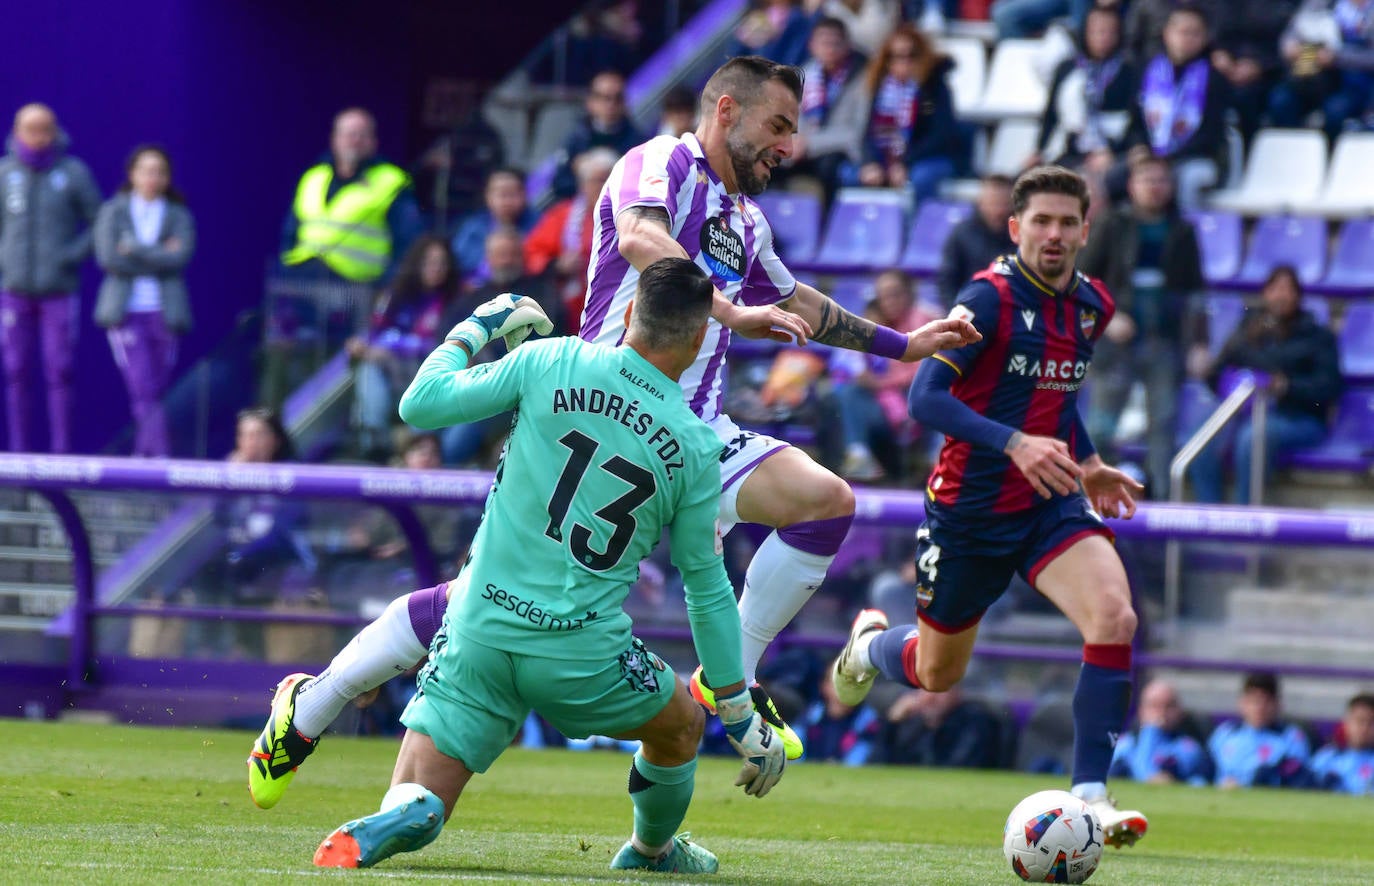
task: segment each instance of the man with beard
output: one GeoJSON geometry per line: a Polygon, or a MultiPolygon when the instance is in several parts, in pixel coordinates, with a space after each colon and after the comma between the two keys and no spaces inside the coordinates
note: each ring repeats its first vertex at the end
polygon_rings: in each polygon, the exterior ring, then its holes
{"type": "Polygon", "coordinates": [[[909,411],[918,422],[945,435],[946,441],[927,486],[926,519],[917,532],[917,624],[889,627],[885,612],[862,610],[832,671],[837,698],[848,705],[862,703],[878,673],[912,688],[945,693],[962,680],[972,656],[980,619],[1017,573],[1065,614],[1083,635],[1082,663],[1071,709],[1075,733],[1072,792],[1094,808],[1109,846],[1131,845],[1147,832],[1148,822],[1139,811],[1117,809],[1106,788],[1115,739],[1123,731],[1131,694],[1131,645],[1137,622],[1125,571],[1102,517],[1132,517],[1140,486],[1098,456],[1077,409],[1077,395],[1099,340],[1116,307],[1105,286],[1075,269],[1075,261],[1087,238],[1088,187],[1082,176],[1061,167],[1044,166],[1025,171],[1013,185],[1009,230],[1018,252],[996,260],[962,289],[950,316],[968,318],[984,336],[981,343],[922,362],[909,396],[909,411]]]}
{"type": "MultiPolygon", "coordinates": [[[[688,407],[715,430],[722,443],[719,528],[722,535],[740,521],[773,527],[749,566],[740,603],[744,677],[759,712],[782,735],[789,760],[801,756],[803,744],[756,681],[756,667],[766,647],[818,589],[853,520],[855,497],[847,484],[789,443],[741,429],[720,411],[726,352],[732,331],[748,337],[817,342],[908,362],[979,340],[980,334],[963,318],[936,320],[906,335],[854,315],[817,290],[795,280],[775,252],[771,227],[753,198],[766,188],[774,168],[790,155],[799,116],[801,81],[798,69],[755,56],[731,58],[714,73],[703,88],[699,128],[679,138],[660,136],[630,150],[616,165],[597,203],[587,301],[579,337],[613,347],[622,341],[641,270],[662,258],[689,258],[709,274],[714,286],[712,316],[696,360],[679,378],[688,407]]],[[[253,752],[260,765],[250,767],[250,788],[258,806],[274,806],[319,736],[348,701],[410,667],[424,655],[448,604],[446,583],[394,601],[385,614],[363,630],[320,676],[290,675],[279,684],[270,719],[253,752]]],[[[714,693],[697,669],[690,682],[693,696],[714,713],[714,693]]]]}

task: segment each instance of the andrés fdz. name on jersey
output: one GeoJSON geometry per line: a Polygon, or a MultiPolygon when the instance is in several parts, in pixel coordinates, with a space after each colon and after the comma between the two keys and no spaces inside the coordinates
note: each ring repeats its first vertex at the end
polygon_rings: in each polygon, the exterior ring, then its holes
{"type": "Polygon", "coordinates": [[[598,388],[579,387],[554,390],[551,413],[576,412],[598,415],[617,422],[643,438],[663,464],[671,483],[675,471],[684,467],[682,448],[670,430],[659,423],[651,413],[644,410],[640,399],[627,400],[618,394],[612,394],[598,388]]]}

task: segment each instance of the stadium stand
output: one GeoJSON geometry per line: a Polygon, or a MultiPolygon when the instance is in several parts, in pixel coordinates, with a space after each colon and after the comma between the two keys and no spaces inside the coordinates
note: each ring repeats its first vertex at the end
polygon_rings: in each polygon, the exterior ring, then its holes
{"type": "Polygon", "coordinates": [[[1374,132],[1346,132],[1339,137],[1331,157],[1330,167],[1319,194],[1312,200],[1295,204],[1295,211],[1320,215],[1330,218],[1356,218],[1368,214],[1374,205],[1374,177],[1368,173],[1374,166],[1374,132]]]}
{"type": "Polygon", "coordinates": [[[904,270],[914,275],[923,276],[933,275],[940,266],[942,248],[952,228],[972,213],[973,207],[965,202],[951,202],[928,200],[919,205],[908,237],[898,264],[904,270]]]}
{"type": "Polygon", "coordinates": [[[904,195],[889,190],[853,188],[838,192],[827,221],[824,238],[813,260],[802,264],[802,267],[824,272],[849,272],[879,269],[895,265],[902,251],[906,199],[904,195]]]}
{"type": "Polygon", "coordinates": [[[976,105],[965,112],[966,118],[982,121],[993,121],[1009,117],[1038,117],[1045,107],[1048,85],[1038,72],[1039,60],[1042,48],[1039,40],[1007,39],[997,43],[990,62],[983,92],[976,105]]]}
{"type": "Polygon", "coordinates": [[[821,200],[816,195],[804,192],[767,191],[755,198],[773,227],[779,256],[791,266],[803,266],[815,256],[820,238],[822,211],[821,200]]]}
{"type": "Polygon", "coordinates": [[[1240,183],[1237,188],[1219,191],[1211,195],[1211,205],[1215,208],[1231,210],[1247,216],[1255,216],[1267,213],[1289,211],[1312,204],[1317,198],[1326,174],[1326,140],[1319,131],[1266,129],[1259,132],[1255,139],[1240,183]]]}
{"type": "Polygon", "coordinates": [[[1243,253],[1242,219],[1237,213],[1220,210],[1201,210],[1188,215],[1189,220],[1194,224],[1202,260],[1203,275],[1208,284],[1219,285],[1233,279],[1240,270],[1243,253]]]}
{"type": "Polygon", "coordinates": [[[979,39],[963,37],[949,37],[939,42],[939,49],[955,63],[948,80],[956,112],[962,116],[976,108],[984,93],[987,70],[986,44],[979,39]]]}
{"type": "Polygon", "coordinates": [[[1327,240],[1325,219],[1307,216],[1271,215],[1258,219],[1252,232],[1245,260],[1234,282],[1248,286],[1256,286],[1262,283],[1272,269],[1283,264],[1293,265],[1303,285],[1314,285],[1321,279],[1326,267],[1327,240]]]}
{"type": "MultiPolygon", "coordinates": [[[[1319,285],[1319,289],[1336,294],[1361,295],[1374,289],[1374,220],[1366,218],[1346,221],[1340,229],[1333,252],[1330,266],[1319,285]]],[[[1367,209],[1374,206],[1374,198],[1370,198],[1364,204],[1367,209]]],[[[1374,165],[1366,166],[1366,177],[1374,178],[1367,173],[1374,165]]]]}

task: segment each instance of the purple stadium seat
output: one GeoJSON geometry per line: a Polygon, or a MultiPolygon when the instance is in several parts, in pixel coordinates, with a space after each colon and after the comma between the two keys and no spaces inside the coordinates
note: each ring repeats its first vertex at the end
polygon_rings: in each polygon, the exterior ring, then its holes
{"type": "Polygon", "coordinates": [[[789,265],[803,265],[814,257],[820,234],[822,209],[820,199],[813,194],[789,192],[766,192],[755,198],[772,227],[779,256],[789,265]]]}
{"type": "Polygon", "coordinates": [[[863,311],[874,292],[874,278],[870,276],[848,276],[836,278],[827,294],[842,307],[855,314],[862,315],[863,311]]]}
{"type": "Polygon", "coordinates": [[[1349,471],[1364,471],[1374,465],[1374,389],[1364,388],[1347,390],[1340,399],[1331,433],[1326,442],[1315,448],[1294,453],[1281,460],[1285,465],[1313,470],[1349,471]]]}
{"type": "Polygon", "coordinates": [[[1285,263],[1294,266],[1301,281],[1306,285],[1316,284],[1321,278],[1325,267],[1327,247],[1326,222],[1324,218],[1291,216],[1270,216],[1259,220],[1252,234],[1246,258],[1237,280],[1243,284],[1260,285],[1274,267],[1285,263]]]}
{"type": "Polygon", "coordinates": [[[972,213],[972,206],[965,203],[950,203],[934,200],[927,200],[920,205],[899,263],[900,267],[910,273],[921,276],[933,275],[939,269],[942,248],[952,228],[972,213]]]}
{"type": "Polygon", "coordinates": [[[1219,402],[1216,396],[1203,382],[1191,379],[1184,382],[1180,390],[1176,415],[1176,445],[1182,446],[1215,410],[1219,402]]]}
{"type": "Polygon", "coordinates": [[[1329,301],[1325,298],[1320,296],[1306,295],[1302,301],[1302,308],[1308,311],[1319,324],[1330,327],[1331,310],[1329,301]]]}
{"type": "Polygon", "coordinates": [[[886,269],[896,264],[903,244],[903,196],[885,189],[843,189],[837,197],[830,212],[823,242],[811,265],[816,269],[834,272],[849,272],[886,269]]]}
{"type": "Polygon", "coordinates": [[[1331,265],[1321,283],[1321,288],[1341,291],[1374,289],[1374,219],[1360,219],[1346,222],[1341,228],[1331,265]]]}
{"type": "Polygon", "coordinates": [[[1211,294],[1207,299],[1208,332],[1210,353],[1216,355],[1240,323],[1245,311],[1245,304],[1242,296],[1226,294],[1211,294]]]}
{"type": "Polygon", "coordinates": [[[1215,284],[1233,279],[1240,269],[1242,253],[1242,220],[1239,214],[1230,212],[1210,210],[1195,212],[1189,215],[1189,220],[1194,224],[1202,261],[1204,278],[1210,283],[1215,284]]]}
{"type": "Polygon", "coordinates": [[[1343,375],[1351,378],[1374,379],[1374,304],[1367,302],[1360,302],[1349,305],[1345,313],[1343,326],[1339,338],[1340,367],[1343,375]]]}

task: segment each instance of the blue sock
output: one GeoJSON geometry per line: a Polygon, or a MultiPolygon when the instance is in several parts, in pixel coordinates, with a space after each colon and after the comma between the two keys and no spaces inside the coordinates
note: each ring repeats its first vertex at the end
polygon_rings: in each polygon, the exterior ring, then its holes
{"type": "Polygon", "coordinates": [[[915,688],[922,688],[916,677],[915,667],[918,636],[918,627],[912,624],[891,627],[877,634],[873,639],[869,648],[869,657],[874,666],[885,676],[893,680],[915,688]]]}
{"type": "Polygon", "coordinates": [[[1131,695],[1130,644],[1084,644],[1084,658],[1072,703],[1073,718],[1075,730],[1072,784],[1105,783],[1112,760],[1116,739],[1125,726],[1131,695]]]}

